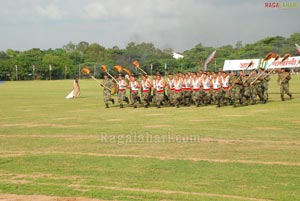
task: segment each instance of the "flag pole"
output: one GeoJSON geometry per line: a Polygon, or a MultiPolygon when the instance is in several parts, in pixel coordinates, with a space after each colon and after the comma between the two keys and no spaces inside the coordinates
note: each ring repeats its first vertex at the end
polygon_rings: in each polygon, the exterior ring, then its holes
{"type": "Polygon", "coordinates": [[[19,66],[15,65],[16,75],[16,80],[18,80],[18,67],[19,66]]]}
{"type": "Polygon", "coordinates": [[[49,67],[50,79],[51,81],[51,75],[52,67],[50,63],[49,67]]]}

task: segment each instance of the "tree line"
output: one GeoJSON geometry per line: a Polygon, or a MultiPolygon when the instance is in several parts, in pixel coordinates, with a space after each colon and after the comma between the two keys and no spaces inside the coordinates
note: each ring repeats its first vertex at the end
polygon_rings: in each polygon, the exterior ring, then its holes
{"type": "Polygon", "coordinates": [[[89,44],[88,42],[82,41],[77,44],[70,42],[61,48],[44,50],[37,48],[24,51],[20,51],[9,49],[5,51],[0,51],[0,80],[28,80],[39,79],[43,80],[54,79],[68,79],[80,74],[80,68],[88,66],[95,77],[103,77],[103,72],[98,68],[103,64],[107,65],[113,75],[118,73],[112,68],[116,65],[121,65],[127,68],[134,73],[138,73],[131,62],[137,59],[140,63],[142,68],[148,73],[160,71],[161,73],[172,71],[194,71],[203,68],[205,59],[216,49],[217,53],[216,59],[208,66],[208,70],[213,71],[223,67],[224,60],[229,59],[238,59],[261,58],[265,56],[268,52],[274,52],[282,55],[288,52],[296,56],[295,43],[300,43],[300,33],[295,33],[286,38],[281,36],[267,37],[251,44],[244,45],[242,41],[238,41],[235,46],[229,45],[222,46],[217,48],[203,46],[200,42],[191,49],[183,52],[184,58],[175,60],[173,57],[173,51],[171,48],[161,49],[157,48],[151,43],[138,43],[130,42],[123,50],[117,46],[110,48],[106,48],[96,43],[89,44]]]}

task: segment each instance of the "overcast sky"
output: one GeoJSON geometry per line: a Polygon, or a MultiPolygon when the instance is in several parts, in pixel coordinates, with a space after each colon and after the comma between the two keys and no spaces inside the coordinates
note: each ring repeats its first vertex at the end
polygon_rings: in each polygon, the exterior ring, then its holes
{"type": "MultiPolygon", "coordinates": [[[[153,42],[157,48],[171,48],[175,51],[180,52],[190,49],[200,43],[207,46],[217,47],[229,44],[235,45],[237,41],[241,41],[245,44],[254,42],[268,36],[282,36],[287,37],[296,32],[300,33],[300,0],[291,2],[297,2],[299,7],[290,9],[276,8],[265,8],[265,1],[257,0],[229,0],[225,1],[211,0],[0,0],[0,50],[12,49],[21,51],[36,48],[46,49],[51,48],[60,48],[69,42],[77,43],[84,41],[91,43],[95,42],[109,49],[115,45],[124,48],[130,42],[153,42]]],[[[289,2],[286,0],[274,2],[289,2]]]]}

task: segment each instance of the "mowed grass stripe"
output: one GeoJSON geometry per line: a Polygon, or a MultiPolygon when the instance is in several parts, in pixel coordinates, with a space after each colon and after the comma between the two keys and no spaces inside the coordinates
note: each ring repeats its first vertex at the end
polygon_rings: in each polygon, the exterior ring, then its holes
{"type": "MultiPolygon", "coordinates": [[[[287,198],[292,200],[299,196],[300,188],[297,184],[299,176],[300,167],[288,167],[286,166],[250,164],[225,164],[200,161],[165,160],[138,158],[108,157],[80,156],[73,156],[61,154],[54,154],[52,155],[28,156],[6,159],[1,159],[1,183],[8,185],[5,189],[13,188],[19,180],[18,186],[34,184],[48,186],[50,192],[53,185],[61,185],[62,191],[65,187],[65,195],[69,196],[68,192],[73,189],[73,185],[89,189],[105,187],[110,190],[141,191],[151,191],[164,194],[168,191],[173,194],[185,194],[183,193],[205,196],[216,196],[220,195],[231,196],[235,199],[239,197],[261,199],[276,199],[283,200],[287,198]]],[[[78,196],[84,196],[84,193],[78,196]]],[[[106,199],[100,196],[99,198],[106,199]]]]}
{"type": "Polygon", "coordinates": [[[26,151],[24,152],[3,152],[0,154],[0,158],[17,157],[22,156],[26,156],[30,155],[31,156],[35,155],[42,156],[50,154],[60,154],[73,155],[88,156],[103,157],[132,158],[149,159],[168,160],[172,160],[193,161],[204,161],[218,163],[234,163],[249,164],[270,165],[294,166],[300,166],[300,162],[296,162],[274,161],[264,161],[242,160],[221,159],[199,158],[191,158],[169,157],[161,156],[139,155],[117,154],[92,153],[86,152],[61,152],[53,151],[49,152],[45,151],[43,152],[39,152],[35,151],[35,152],[26,151]]]}

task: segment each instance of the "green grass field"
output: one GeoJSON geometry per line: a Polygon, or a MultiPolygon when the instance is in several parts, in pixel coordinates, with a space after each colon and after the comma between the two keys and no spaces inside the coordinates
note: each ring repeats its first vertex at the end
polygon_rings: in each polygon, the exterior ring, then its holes
{"type": "Polygon", "coordinates": [[[7,82],[0,84],[0,194],[43,195],[67,197],[75,197],[98,198],[104,200],[270,200],[300,200],[300,115],[299,111],[300,101],[300,75],[294,75],[289,85],[295,99],[281,102],[276,77],[271,77],[269,103],[245,107],[232,108],[232,106],[217,108],[213,105],[205,107],[184,107],[178,108],[164,107],[160,109],[153,107],[147,109],[141,108],[134,109],[129,106],[121,110],[117,105],[105,110],[102,98],[102,89],[92,80],[80,80],[81,98],[66,101],[65,97],[71,90],[73,80],[53,81],[29,81],[7,82]]]}

